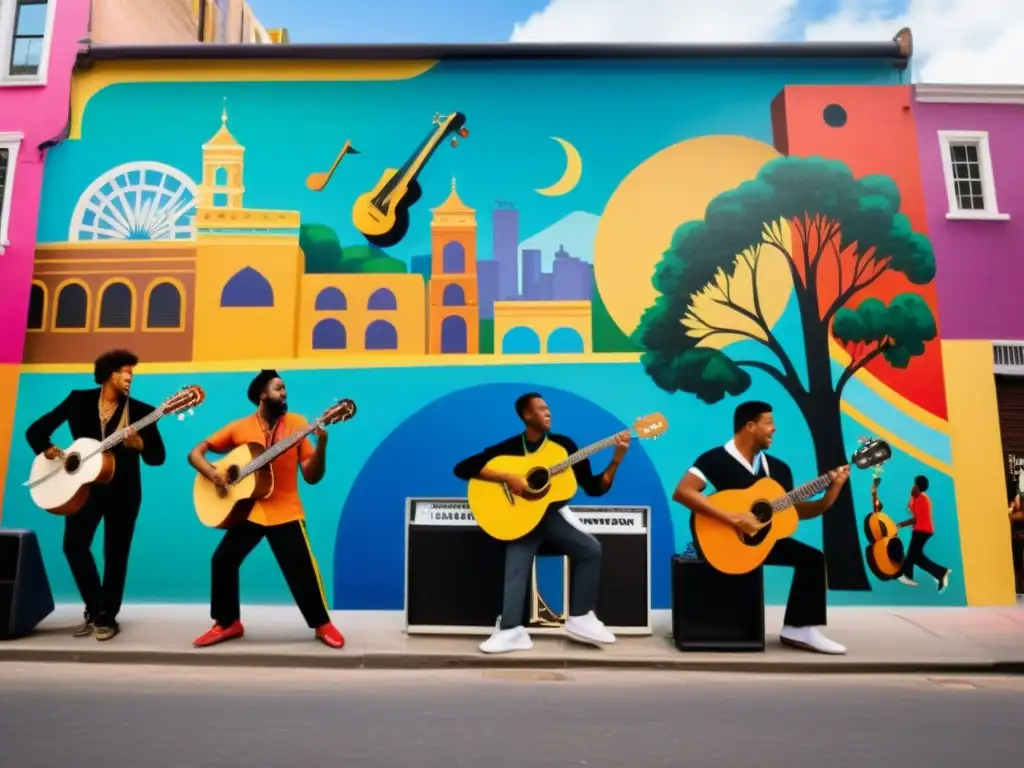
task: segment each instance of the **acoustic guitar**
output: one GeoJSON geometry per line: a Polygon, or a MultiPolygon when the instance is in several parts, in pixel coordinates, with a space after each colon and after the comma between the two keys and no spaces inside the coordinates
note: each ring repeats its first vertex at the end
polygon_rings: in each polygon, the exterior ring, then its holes
{"type": "MultiPolygon", "coordinates": [[[[379,247],[389,247],[398,243],[407,233],[409,225],[409,208],[421,199],[422,191],[417,178],[439,145],[452,133],[464,138],[470,134],[465,128],[466,116],[459,112],[454,112],[444,116],[436,113],[433,119],[434,126],[400,169],[387,168],[377,183],[371,190],[359,196],[354,203],[352,211],[353,226],[371,243],[379,247]]],[[[456,146],[459,140],[453,137],[451,145],[456,146]]]]}
{"type": "MultiPolygon", "coordinates": [[[[703,514],[694,515],[694,529],[696,538],[706,561],[722,573],[736,575],[748,573],[762,565],[777,541],[792,536],[797,530],[799,519],[794,505],[807,500],[828,488],[832,481],[827,473],[787,493],[777,481],[769,477],[762,478],[747,489],[725,490],[714,493],[708,499],[715,507],[729,514],[751,513],[764,526],[752,535],[744,534],[732,524],[703,514]]],[[[891,448],[884,441],[870,440],[851,456],[851,464],[863,469],[883,463],[891,457],[891,448]]]]}
{"type": "MultiPolygon", "coordinates": [[[[522,496],[515,496],[505,483],[497,483],[476,478],[468,482],[468,504],[480,528],[495,539],[509,541],[521,538],[531,532],[540,522],[547,508],[553,503],[570,501],[579,488],[571,466],[614,444],[619,433],[580,449],[570,456],[564,448],[547,439],[539,449],[525,456],[498,456],[487,462],[486,468],[505,474],[525,477],[527,489],[522,496]]],[[[656,413],[637,419],[630,431],[641,439],[655,439],[667,430],[667,421],[662,414],[656,413]]]]}
{"type": "Polygon", "coordinates": [[[899,538],[899,531],[902,526],[898,524],[887,514],[883,512],[883,505],[878,496],[877,490],[881,481],[881,469],[877,466],[872,482],[872,512],[864,518],[864,534],[869,543],[865,550],[865,559],[869,568],[875,577],[882,581],[892,580],[900,575],[905,557],[904,545],[899,538]]]}
{"type": "Polygon", "coordinates": [[[190,385],[176,393],[146,416],[113,433],[102,441],[89,438],[77,438],[58,458],[48,459],[43,452],[38,454],[31,465],[29,479],[23,485],[29,488],[31,499],[38,507],[55,515],[70,516],[80,511],[90,496],[92,487],[109,483],[114,477],[116,469],[115,457],[110,451],[125,439],[130,429],[138,432],[167,415],[178,413],[183,420],[185,411],[191,412],[205,400],[205,392],[200,386],[190,385]]]}
{"type": "Polygon", "coordinates": [[[258,443],[247,443],[237,447],[212,464],[227,480],[227,486],[219,486],[204,476],[199,474],[194,482],[193,496],[194,506],[200,522],[207,527],[225,529],[245,520],[257,502],[270,496],[275,488],[272,461],[297,445],[319,427],[324,427],[353,418],[357,410],[354,401],[344,398],[306,426],[267,448],[258,443]]]}

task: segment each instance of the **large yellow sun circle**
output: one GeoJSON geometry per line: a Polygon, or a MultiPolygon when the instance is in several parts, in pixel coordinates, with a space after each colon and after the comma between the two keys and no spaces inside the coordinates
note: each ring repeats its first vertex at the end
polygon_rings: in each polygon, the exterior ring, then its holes
{"type": "MultiPolygon", "coordinates": [[[[657,294],[651,282],[655,267],[670,244],[673,233],[682,223],[703,219],[707,205],[717,195],[755,177],[764,164],[780,156],[773,147],[763,142],[740,136],[721,135],[700,137],[678,143],[656,153],[640,164],[620,183],[608,202],[599,222],[594,249],[595,279],[607,311],[622,331],[629,334],[635,330],[645,309],[652,305],[657,294]]],[[[785,259],[776,252],[763,259],[758,270],[765,320],[772,326],[784,310],[789,291],[773,290],[789,277],[785,259]]]]}

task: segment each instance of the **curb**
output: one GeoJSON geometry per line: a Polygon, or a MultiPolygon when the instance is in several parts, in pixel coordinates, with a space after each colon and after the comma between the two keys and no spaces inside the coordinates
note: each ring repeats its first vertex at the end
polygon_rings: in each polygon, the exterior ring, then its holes
{"type": "Polygon", "coordinates": [[[680,658],[658,659],[607,657],[600,659],[535,655],[531,656],[485,656],[469,653],[441,654],[369,653],[357,654],[289,655],[277,653],[199,653],[190,651],[106,650],[67,651],[54,649],[0,648],[0,662],[126,664],[171,666],[399,670],[479,669],[593,669],[635,671],[640,670],[659,671],[761,674],[815,674],[819,675],[872,674],[953,674],[1024,675],[1024,661],[887,662],[883,661],[842,661],[831,663],[822,661],[772,660],[768,661],[690,660],[680,653],[680,658]]]}

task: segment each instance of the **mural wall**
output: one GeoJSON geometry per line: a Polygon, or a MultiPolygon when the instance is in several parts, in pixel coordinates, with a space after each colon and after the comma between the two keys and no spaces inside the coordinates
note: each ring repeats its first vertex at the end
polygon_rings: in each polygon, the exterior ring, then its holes
{"type": "MultiPolygon", "coordinates": [[[[61,521],[33,508],[21,484],[33,456],[21,437],[29,423],[73,388],[90,386],[91,360],[103,350],[126,345],[142,357],[132,394],[154,404],[185,384],[202,384],[208,399],[190,420],[160,422],[170,457],[165,467],[145,471],[145,499],[132,558],[129,599],[204,601],[208,595],[210,554],[220,535],[200,525],[192,509],[188,449],[227,420],[248,413],[244,387],[257,369],[274,365],[287,378],[290,408],[311,418],[343,396],[359,403],[358,418],[333,428],[327,480],[301,490],[332,603],[337,608],[401,609],[405,497],[465,495],[451,467],[467,455],[520,429],[511,404],[521,392],[537,389],[551,402],[557,429],[586,445],[655,410],[674,425],[658,443],[633,445],[607,501],[651,506],[653,607],[669,607],[668,557],[689,543],[688,513],[670,501],[671,491],[696,455],[731,438],[732,410],[744,398],[770,401],[780,427],[772,450],[806,480],[847,460],[863,434],[885,438],[895,450],[880,488],[868,472],[855,473],[835,509],[797,534],[827,552],[832,603],[965,604],[966,596],[933,284],[936,268],[924,212],[909,94],[890,65],[727,66],[599,61],[587,64],[456,62],[307,63],[261,72],[250,63],[211,70],[164,62],[158,79],[139,64],[102,64],[80,77],[71,138],[54,151],[46,179],[22,377],[4,505],[4,523],[37,529],[59,597],[75,596],[60,550],[61,521]],[[925,576],[915,588],[873,571],[865,557],[873,487],[900,520],[915,476],[928,476],[937,530],[928,554],[958,575],[941,595],[925,576]]],[[[243,568],[244,600],[277,602],[291,599],[268,551],[259,550],[243,568]]],[[[790,575],[767,573],[768,601],[784,602],[790,575]]]]}

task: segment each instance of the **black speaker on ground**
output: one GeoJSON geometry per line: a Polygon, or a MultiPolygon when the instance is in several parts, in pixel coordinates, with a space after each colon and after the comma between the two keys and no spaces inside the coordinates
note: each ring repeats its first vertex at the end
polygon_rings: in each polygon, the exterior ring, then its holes
{"type": "Polygon", "coordinates": [[[408,625],[415,626],[479,627],[493,626],[501,611],[504,577],[504,544],[493,539],[476,526],[410,526],[406,592],[408,625]]]}
{"type": "Polygon", "coordinates": [[[723,574],[701,559],[676,555],[671,559],[671,597],[673,638],[675,646],[681,651],[748,652],[765,651],[763,568],[758,568],[750,573],[738,576],[723,574]]]}
{"type": "Polygon", "coordinates": [[[55,604],[36,535],[33,531],[14,529],[0,529],[0,639],[7,640],[22,637],[32,632],[39,623],[54,611],[55,604]]]}

